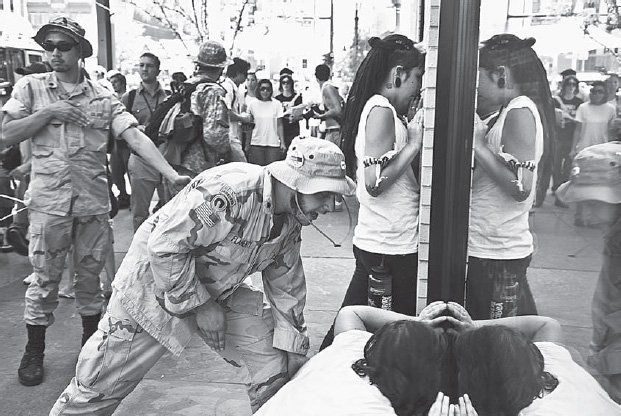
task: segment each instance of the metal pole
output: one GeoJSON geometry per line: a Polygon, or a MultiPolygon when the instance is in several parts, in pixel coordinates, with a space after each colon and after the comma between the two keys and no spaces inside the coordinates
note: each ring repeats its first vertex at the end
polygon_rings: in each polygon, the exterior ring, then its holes
{"type": "Polygon", "coordinates": [[[331,66],[333,66],[334,60],[334,5],[333,0],[331,0],[330,3],[330,48],[331,66]]]}
{"type": "Polygon", "coordinates": [[[112,37],[110,17],[109,0],[96,0],[96,12],[98,32],[98,55],[97,53],[98,63],[108,70],[112,68],[113,61],[112,48],[112,37]]]}
{"type": "Polygon", "coordinates": [[[360,3],[356,2],[355,14],[355,18],[354,19],[355,23],[354,30],[355,30],[354,37],[355,49],[356,53],[356,57],[358,56],[359,46],[359,25],[358,27],[359,21],[358,13],[359,9],[359,4],[360,3]]]}
{"type": "Polygon", "coordinates": [[[428,302],[439,300],[452,300],[463,303],[466,271],[472,153],[472,140],[477,72],[479,31],[480,0],[462,0],[458,1],[442,1],[440,9],[436,101],[430,227],[428,302]]]}

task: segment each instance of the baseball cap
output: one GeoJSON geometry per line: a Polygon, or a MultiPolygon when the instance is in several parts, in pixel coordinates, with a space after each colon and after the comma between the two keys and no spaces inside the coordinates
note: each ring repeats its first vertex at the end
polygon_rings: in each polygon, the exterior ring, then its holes
{"type": "Polygon", "coordinates": [[[564,77],[571,75],[575,76],[577,74],[575,70],[571,69],[565,69],[559,74],[564,77]]]}
{"type": "Polygon", "coordinates": [[[293,75],[293,71],[290,69],[286,67],[282,69],[281,70],[279,74],[279,75],[281,78],[286,75],[291,76],[293,75]]]}
{"type": "Polygon", "coordinates": [[[621,141],[614,141],[588,147],[579,152],[574,159],[570,180],[559,187],[556,192],[556,196],[565,203],[589,200],[597,200],[612,204],[621,204],[621,141]]]}
{"type": "Polygon", "coordinates": [[[313,194],[321,192],[331,192],[348,196],[355,194],[356,186],[352,179],[346,176],[345,158],[341,150],[332,142],[313,137],[303,138],[298,136],[294,138],[289,148],[285,160],[273,162],[267,166],[267,170],[279,181],[288,187],[303,194],[313,194]]]}
{"type": "Polygon", "coordinates": [[[25,67],[16,68],[14,72],[20,75],[28,75],[38,73],[44,73],[52,70],[43,62],[34,62],[29,65],[25,67]]]}

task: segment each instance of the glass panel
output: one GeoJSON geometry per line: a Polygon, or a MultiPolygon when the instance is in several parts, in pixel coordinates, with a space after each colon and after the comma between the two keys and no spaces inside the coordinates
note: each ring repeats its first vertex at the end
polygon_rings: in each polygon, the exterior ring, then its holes
{"type": "Polygon", "coordinates": [[[4,48],[0,48],[0,82],[4,82],[8,81],[8,69],[7,56],[6,49],[4,48]]]}
{"type": "Polygon", "coordinates": [[[480,30],[482,45],[479,57],[478,90],[476,108],[480,119],[475,124],[475,142],[469,235],[469,260],[466,304],[471,314],[477,319],[536,313],[554,318],[561,323],[565,336],[564,344],[578,363],[594,374],[617,400],[621,399],[621,340],[618,329],[621,321],[621,291],[618,286],[621,273],[621,99],[619,84],[621,31],[618,27],[619,18],[615,2],[535,1],[510,1],[482,0],[480,30]],[[515,36],[494,36],[506,32],[515,36]]]}

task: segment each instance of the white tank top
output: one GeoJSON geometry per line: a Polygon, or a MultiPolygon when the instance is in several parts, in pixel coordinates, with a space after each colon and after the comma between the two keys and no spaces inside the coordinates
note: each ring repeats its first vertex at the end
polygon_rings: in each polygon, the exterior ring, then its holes
{"type": "MultiPolygon", "coordinates": [[[[473,177],[468,247],[468,255],[481,258],[505,260],[510,259],[521,259],[533,253],[533,238],[529,228],[529,211],[535,198],[537,177],[537,168],[533,174],[530,195],[525,201],[519,202],[505,192],[480,166],[474,170],[473,177]]],[[[487,134],[488,146],[495,154],[501,151],[501,138],[505,120],[509,111],[516,108],[528,108],[535,119],[536,133],[534,161],[538,163],[542,155],[543,149],[543,129],[537,107],[531,99],[525,96],[520,96],[513,99],[500,114],[497,121],[487,134]]]]}
{"type": "Polygon", "coordinates": [[[380,95],[374,95],[366,102],[361,115],[355,145],[355,152],[357,160],[357,166],[356,175],[358,184],[356,193],[360,204],[358,222],[354,231],[353,244],[363,250],[375,253],[395,255],[417,253],[418,246],[419,186],[412,170],[408,167],[397,180],[376,197],[369,196],[364,183],[364,169],[363,160],[365,156],[366,124],[369,113],[373,107],[384,107],[392,110],[395,127],[395,137],[394,150],[401,150],[409,140],[406,127],[397,116],[395,109],[386,98],[380,95]]]}

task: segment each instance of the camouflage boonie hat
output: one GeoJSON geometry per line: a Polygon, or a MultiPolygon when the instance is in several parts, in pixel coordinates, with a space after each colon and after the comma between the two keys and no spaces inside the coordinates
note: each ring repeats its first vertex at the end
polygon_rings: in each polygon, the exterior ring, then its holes
{"type": "Polygon", "coordinates": [[[597,200],[612,204],[621,204],[621,141],[613,141],[607,143],[590,146],[579,152],[574,159],[570,180],[559,187],[555,194],[561,201],[568,203],[589,200],[597,200]]]}
{"type": "Polygon", "coordinates": [[[41,47],[45,41],[46,35],[50,32],[57,32],[62,33],[68,36],[78,44],[80,45],[81,55],[84,58],[92,56],[93,52],[93,48],[89,41],[85,37],[85,29],[73,19],[65,17],[59,17],[51,20],[49,23],[42,26],[33,38],[41,47]]]}
{"type": "Polygon", "coordinates": [[[231,64],[233,61],[229,59],[223,46],[219,43],[215,41],[206,41],[200,45],[198,54],[193,61],[195,63],[204,66],[218,68],[223,68],[231,64]]]}
{"type": "Polygon", "coordinates": [[[296,137],[291,143],[285,160],[273,162],[267,166],[268,171],[279,181],[288,187],[303,194],[313,194],[321,192],[331,192],[348,196],[355,194],[356,186],[352,179],[346,176],[345,158],[338,146],[328,141],[313,137],[306,138],[296,137]]]}

